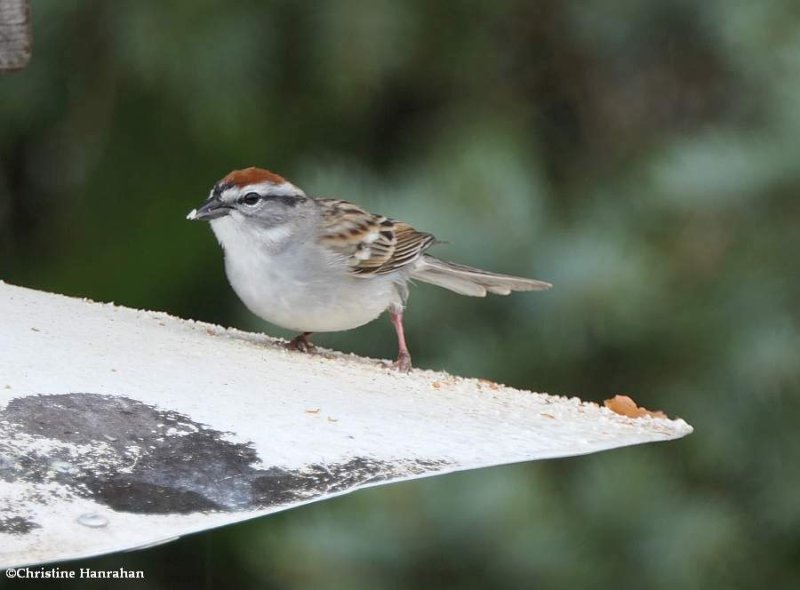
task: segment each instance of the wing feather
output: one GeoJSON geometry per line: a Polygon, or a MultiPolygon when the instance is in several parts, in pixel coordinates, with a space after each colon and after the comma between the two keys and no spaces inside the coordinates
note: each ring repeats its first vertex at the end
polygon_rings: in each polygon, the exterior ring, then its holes
{"type": "Polygon", "coordinates": [[[409,225],[380,215],[370,213],[359,207],[346,201],[331,199],[316,199],[322,208],[322,228],[320,243],[346,257],[353,273],[359,275],[378,275],[390,273],[416,261],[436,240],[431,234],[419,232],[409,225]]]}

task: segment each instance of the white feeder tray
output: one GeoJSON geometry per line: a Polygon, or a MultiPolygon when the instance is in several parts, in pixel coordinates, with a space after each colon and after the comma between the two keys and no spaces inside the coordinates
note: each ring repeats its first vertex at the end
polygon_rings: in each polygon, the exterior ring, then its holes
{"type": "Polygon", "coordinates": [[[485,381],[420,370],[402,375],[386,367],[385,362],[325,351],[312,354],[291,352],[269,337],[171,317],[163,313],[135,310],[0,284],[0,568],[80,558],[142,547],[375,485],[500,464],[585,454],[617,447],[682,437],[693,431],[685,421],[649,417],[630,419],[592,403],[518,390],[485,381]]]}

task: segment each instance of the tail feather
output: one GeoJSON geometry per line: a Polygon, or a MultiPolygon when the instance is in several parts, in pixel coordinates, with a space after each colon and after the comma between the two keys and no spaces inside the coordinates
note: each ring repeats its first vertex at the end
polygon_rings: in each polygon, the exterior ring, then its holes
{"type": "Polygon", "coordinates": [[[487,293],[507,295],[514,291],[532,291],[549,289],[552,285],[546,282],[530,279],[494,273],[467,266],[444,261],[428,255],[423,255],[416,264],[410,278],[442,287],[463,295],[479,297],[485,297],[487,293]]]}

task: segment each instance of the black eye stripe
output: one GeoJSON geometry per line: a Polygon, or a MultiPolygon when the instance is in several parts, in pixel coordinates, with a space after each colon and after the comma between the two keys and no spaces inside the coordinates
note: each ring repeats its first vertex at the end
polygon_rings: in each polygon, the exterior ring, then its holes
{"type": "Polygon", "coordinates": [[[259,201],[275,201],[280,202],[285,205],[293,207],[307,199],[301,196],[277,195],[262,195],[255,192],[250,192],[237,198],[237,203],[252,206],[256,205],[259,201]]]}

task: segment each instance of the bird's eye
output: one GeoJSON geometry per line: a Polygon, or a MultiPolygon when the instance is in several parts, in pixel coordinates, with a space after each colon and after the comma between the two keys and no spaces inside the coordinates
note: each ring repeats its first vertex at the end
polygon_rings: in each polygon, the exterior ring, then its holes
{"type": "Polygon", "coordinates": [[[261,196],[258,193],[252,192],[245,195],[239,200],[246,205],[251,206],[255,205],[261,200],[261,196]]]}

